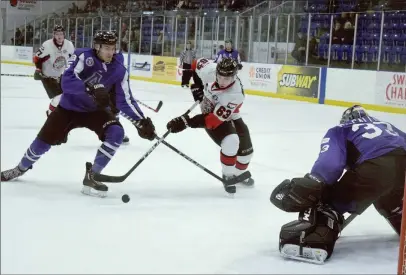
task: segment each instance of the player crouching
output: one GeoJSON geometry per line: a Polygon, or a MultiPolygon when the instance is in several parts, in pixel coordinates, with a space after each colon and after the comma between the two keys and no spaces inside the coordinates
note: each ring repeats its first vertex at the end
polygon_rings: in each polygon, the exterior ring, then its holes
{"type": "MultiPolygon", "coordinates": [[[[248,128],[243,121],[239,112],[245,97],[241,83],[237,75],[238,67],[237,62],[231,59],[225,58],[217,64],[201,58],[197,63],[196,73],[198,74],[200,79],[207,79],[214,78],[215,82],[209,83],[205,80],[202,81],[205,86],[204,91],[198,87],[194,94],[196,101],[201,101],[202,114],[197,115],[191,118],[187,114],[173,119],[167,123],[167,129],[173,133],[177,133],[184,130],[188,127],[195,128],[204,128],[213,141],[221,147],[220,157],[222,168],[223,178],[227,180],[240,175],[246,171],[253,154],[253,149],[248,128]]],[[[236,193],[236,186],[233,184],[224,184],[225,191],[229,193],[236,193]]],[[[252,186],[255,181],[250,177],[244,184],[252,186]]]]}
{"type": "Polygon", "coordinates": [[[102,142],[96,154],[93,164],[87,162],[82,192],[88,195],[105,197],[109,187],[94,179],[95,173],[100,173],[108,164],[122,143],[124,135],[124,131],[122,126],[111,109],[110,93],[115,93],[114,107],[120,110],[122,114],[132,122],[136,128],[140,137],[150,140],[155,138],[155,128],[150,118],[145,117],[133,97],[130,90],[127,70],[121,63],[115,60],[117,38],[115,34],[107,31],[96,33],[94,40],[94,48],[87,48],[76,50],[70,61],[70,66],[64,73],[61,80],[62,94],[60,104],[48,117],[38,135],[26,152],[18,165],[14,168],[1,173],[1,181],[8,181],[21,176],[27,172],[52,146],[61,144],[71,130],[77,128],[86,128],[96,133],[102,142]]]}
{"type": "Polygon", "coordinates": [[[399,235],[401,226],[406,160],[406,134],[399,130],[389,123],[383,122],[368,115],[361,106],[353,106],[345,111],[342,117],[340,125],[329,129],[321,143],[321,150],[318,158],[309,174],[302,178],[287,179],[275,188],[270,199],[272,203],[280,209],[287,212],[299,212],[299,219],[281,226],[279,248],[282,255],[288,258],[316,263],[322,263],[332,255],[336,241],[342,229],[349,224],[352,218],[344,221],[343,214],[350,213],[355,216],[361,214],[372,204],[387,221],[399,235]]]}

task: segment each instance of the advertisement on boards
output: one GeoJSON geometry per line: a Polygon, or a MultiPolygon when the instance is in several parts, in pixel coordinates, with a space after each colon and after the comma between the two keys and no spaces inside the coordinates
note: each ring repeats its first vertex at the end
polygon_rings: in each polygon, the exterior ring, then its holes
{"type": "Polygon", "coordinates": [[[283,65],[278,74],[278,78],[277,93],[280,94],[300,96],[313,98],[317,98],[319,92],[320,70],[319,68],[303,67],[283,65]]]}
{"type": "Polygon", "coordinates": [[[153,78],[156,78],[162,80],[175,81],[177,78],[178,69],[177,66],[177,58],[173,57],[153,56],[152,75],[153,78]]]}
{"type": "Polygon", "coordinates": [[[152,76],[153,59],[152,56],[142,55],[131,54],[131,69],[130,67],[131,75],[134,76],[147,77],[151,78],[152,76]]]}
{"type": "Polygon", "coordinates": [[[384,72],[377,72],[376,81],[377,81],[376,85],[376,104],[381,105],[392,106],[390,107],[406,108],[406,73],[384,72]]]}
{"type": "Polygon", "coordinates": [[[247,63],[243,63],[244,68],[240,71],[238,75],[241,79],[244,86],[244,88],[254,90],[269,92],[275,93],[277,90],[277,76],[278,72],[282,65],[265,64],[247,63]]]}
{"type": "Polygon", "coordinates": [[[33,48],[31,47],[15,46],[14,57],[14,59],[16,59],[20,61],[25,61],[32,62],[33,56],[33,48]]]}

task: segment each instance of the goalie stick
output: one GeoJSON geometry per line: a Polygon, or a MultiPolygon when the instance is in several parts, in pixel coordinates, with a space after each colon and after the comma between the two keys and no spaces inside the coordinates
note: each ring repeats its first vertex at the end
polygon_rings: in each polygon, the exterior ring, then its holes
{"type": "MultiPolygon", "coordinates": [[[[97,181],[113,183],[117,183],[122,182],[141,164],[158,146],[170,133],[170,131],[167,131],[142,157],[138,160],[128,172],[121,176],[113,176],[96,173],[94,175],[94,179],[97,181]]],[[[185,114],[189,114],[200,102],[196,101],[186,112],[185,114]]]]}

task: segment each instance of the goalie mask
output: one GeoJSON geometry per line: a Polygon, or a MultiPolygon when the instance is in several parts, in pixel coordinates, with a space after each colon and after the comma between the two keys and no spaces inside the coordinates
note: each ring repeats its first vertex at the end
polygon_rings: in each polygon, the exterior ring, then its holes
{"type": "Polygon", "coordinates": [[[362,106],[359,105],[355,105],[345,110],[341,118],[340,123],[341,124],[345,123],[354,119],[362,118],[363,117],[368,116],[367,112],[366,111],[362,106]]]}

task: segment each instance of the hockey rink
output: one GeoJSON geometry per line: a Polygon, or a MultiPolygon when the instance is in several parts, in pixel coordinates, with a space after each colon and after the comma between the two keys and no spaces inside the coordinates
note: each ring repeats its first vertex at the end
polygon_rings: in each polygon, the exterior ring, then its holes
{"type": "MultiPolygon", "coordinates": [[[[108,197],[103,199],[80,194],[86,161],[92,161],[100,144],[95,134],[85,129],[76,129],[70,133],[67,144],[54,147],[37,162],[34,168],[17,181],[1,184],[1,274],[30,273],[52,274],[61,273],[125,274],[146,273],[267,274],[271,273],[332,274],[396,274],[399,238],[388,223],[371,207],[346,228],[337,242],[333,256],[323,266],[283,259],[278,252],[279,229],[282,225],[297,218],[297,214],[289,214],[277,209],[268,200],[274,187],[287,178],[302,176],[310,170],[318,155],[320,142],[327,129],[337,124],[345,108],[252,96],[248,95],[241,110],[243,118],[249,127],[254,147],[254,156],[249,168],[256,183],[254,188],[238,187],[234,199],[227,197],[222,184],[162,144],[143,162],[125,182],[110,184],[108,197]],[[128,194],[132,200],[125,205],[121,200],[122,194],[128,194]]],[[[17,164],[45,121],[49,101],[40,81],[27,77],[1,76],[1,170],[12,168],[17,164]]],[[[169,120],[184,113],[194,102],[189,91],[178,86],[151,83],[131,80],[134,97],[154,107],[160,99],[164,105],[157,114],[142,107],[146,115],[151,117],[159,134],[164,135],[169,120]]],[[[219,149],[201,129],[188,129],[180,133],[168,135],[167,141],[189,156],[220,175],[219,149]]],[[[154,143],[139,138],[136,129],[124,118],[120,118],[131,144],[122,146],[105,170],[106,174],[123,175],[154,143]]],[[[370,111],[372,115],[392,123],[406,132],[406,116],[370,111]]],[[[33,73],[33,67],[1,64],[1,73],[33,73]]]]}

